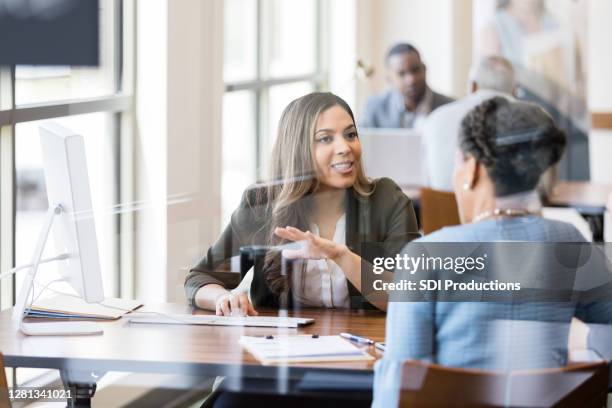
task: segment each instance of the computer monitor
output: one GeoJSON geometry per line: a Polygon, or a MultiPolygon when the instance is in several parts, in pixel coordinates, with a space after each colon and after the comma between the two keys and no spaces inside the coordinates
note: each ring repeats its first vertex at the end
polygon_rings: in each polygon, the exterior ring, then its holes
{"type": "Polygon", "coordinates": [[[425,182],[422,154],[422,142],[421,134],[413,129],[395,128],[363,128],[358,131],[362,149],[362,158],[367,176],[374,178],[387,177],[393,179],[400,187],[422,187],[425,182]]]}
{"type": "Polygon", "coordinates": [[[0,65],[24,65],[98,66],[100,61],[100,13],[113,2],[105,2],[102,6],[98,0],[0,0],[0,65]]]}
{"type": "MultiPolygon", "coordinates": [[[[104,301],[104,295],[88,174],[83,136],[52,122],[46,122],[40,126],[40,136],[49,207],[47,222],[43,227],[32,261],[33,266],[25,279],[14,309],[14,318],[23,319],[35,276],[49,233],[54,233],[57,254],[68,254],[67,259],[60,261],[60,272],[64,278],[84,300],[90,303],[104,301]]],[[[87,334],[87,324],[74,325],[52,323],[47,327],[38,323],[26,325],[21,324],[22,330],[28,334],[39,334],[40,330],[48,334],[87,334]]]]}

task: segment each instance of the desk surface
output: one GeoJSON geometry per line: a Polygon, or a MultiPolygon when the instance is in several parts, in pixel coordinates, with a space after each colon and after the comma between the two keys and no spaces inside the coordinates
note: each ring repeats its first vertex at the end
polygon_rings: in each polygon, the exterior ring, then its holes
{"type": "MultiPolygon", "coordinates": [[[[275,366],[263,366],[241,347],[238,342],[241,335],[259,336],[284,333],[332,335],[342,332],[350,332],[380,341],[384,340],[385,316],[383,312],[305,309],[289,315],[315,318],[315,323],[300,329],[288,329],[216,326],[132,324],[123,319],[103,323],[104,334],[95,336],[47,337],[30,337],[18,332],[16,323],[11,320],[10,311],[0,312],[0,351],[4,354],[5,364],[10,367],[29,367],[77,370],[180,373],[192,375],[277,376],[279,368],[275,366]]],[[[287,367],[287,373],[301,374],[311,369],[336,370],[354,372],[372,370],[373,362],[341,362],[343,363],[293,364],[287,367]]],[[[183,305],[173,304],[145,306],[141,311],[210,314],[199,310],[195,311],[183,305]]],[[[377,358],[382,356],[374,347],[368,347],[368,351],[377,358]]],[[[259,311],[263,315],[275,315],[275,312],[259,311]]]]}

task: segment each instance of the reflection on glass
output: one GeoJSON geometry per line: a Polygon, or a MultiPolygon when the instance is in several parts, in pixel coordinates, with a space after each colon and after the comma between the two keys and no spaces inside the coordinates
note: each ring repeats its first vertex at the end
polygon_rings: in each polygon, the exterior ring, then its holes
{"type": "Polygon", "coordinates": [[[492,55],[502,55],[514,64],[519,88],[517,96],[522,99],[537,103],[547,110],[568,135],[568,148],[559,170],[560,177],[565,179],[586,180],[589,174],[588,155],[588,113],[586,101],[587,67],[586,48],[587,0],[499,0],[495,2],[475,0],[477,21],[475,22],[478,54],[483,56],[492,55]]]}
{"type": "Polygon", "coordinates": [[[316,66],[316,0],[293,1],[269,0],[265,2],[269,19],[265,24],[268,29],[266,39],[268,58],[267,72],[270,77],[294,76],[314,73],[316,66]]]}
{"type": "Polygon", "coordinates": [[[227,225],[232,212],[239,204],[242,193],[248,186],[256,181],[256,134],[254,94],[250,91],[229,92],[224,95],[223,106],[222,173],[222,220],[221,225],[227,225]]]}
{"type": "Polygon", "coordinates": [[[255,79],[256,73],[256,61],[257,39],[256,32],[257,10],[257,2],[252,0],[227,0],[223,2],[224,8],[224,82],[234,82],[255,79]]]}
{"type": "Polygon", "coordinates": [[[100,0],[100,67],[77,67],[17,66],[15,72],[15,101],[17,105],[96,97],[110,95],[115,92],[115,73],[116,51],[114,33],[114,25],[117,23],[114,18],[114,0],[100,0]]]}
{"type": "Polygon", "coordinates": [[[280,118],[283,111],[291,101],[314,91],[313,84],[308,82],[300,82],[286,85],[282,85],[271,87],[269,91],[267,119],[267,131],[263,132],[261,145],[260,158],[261,167],[264,171],[265,177],[268,166],[268,161],[276,135],[280,118]]]}
{"type": "MultiPolygon", "coordinates": [[[[117,258],[116,242],[117,238],[115,227],[116,219],[111,207],[116,204],[117,175],[115,171],[116,156],[114,152],[113,115],[104,113],[98,113],[53,119],[58,123],[84,136],[89,177],[96,227],[105,294],[110,297],[116,294],[117,258]]],[[[16,266],[29,263],[48,208],[39,133],[39,122],[28,122],[16,125],[16,149],[15,156],[17,188],[15,242],[16,258],[16,266]]],[[[38,271],[36,293],[52,281],[60,278],[57,264],[50,263],[40,266],[38,271]]],[[[43,257],[57,256],[53,235],[50,235],[43,257]]],[[[50,285],[48,289],[72,292],[67,285],[58,282],[50,285]]],[[[18,276],[16,280],[17,291],[21,288],[22,276],[18,276]]]]}

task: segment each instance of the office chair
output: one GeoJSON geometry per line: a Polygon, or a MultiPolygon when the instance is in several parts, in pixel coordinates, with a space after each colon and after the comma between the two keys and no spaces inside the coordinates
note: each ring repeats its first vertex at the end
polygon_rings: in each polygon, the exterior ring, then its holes
{"type": "Polygon", "coordinates": [[[400,407],[424,406],[429,407],[437,406],[504,407],[596,407],[600,408],[606,406],[608,385],[608,364],[604,361],[568,365],[564,367],[547,369],[501,372],[446,367],[417,361],[408,361],[403,364],[402,379],[402,388],[400,396],[400,407]]]}
{"type": "Polygon", "coordinates": [[[11,406],[8,391],[8,387],[5,370],[4,362],[2,354],[0,352],[0,408],[10,408],[11,406]]]}
{"type": "Polygon", "coordinates": [[[446,226],[458,225],[460,222],[457,204],[453,193],[430,189],[431,188],[422,188],[420,196],[420,210],[421,224],[424,234],[428,234],[446,226]]]}

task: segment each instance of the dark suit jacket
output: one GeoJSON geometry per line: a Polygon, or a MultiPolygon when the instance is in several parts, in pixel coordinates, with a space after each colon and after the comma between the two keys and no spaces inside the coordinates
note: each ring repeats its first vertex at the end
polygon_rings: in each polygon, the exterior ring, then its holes
{"type": "MultiPolygon", "coordinates": [[[[367,128],[402,128],[402,116],[404,112],[403,101],[403,97],[394,88],[370,97],[367,101],[364,109],[359,119],[359,126],[367,128]]],[[[432,91],[431,111],[443,105],[454,101],[454,99],[432,91]]]]}
{"type": "MultiPolygon", "coordinates": [[[[362,243],[377,243],[383,247],[385,253],[398,254],[405,244],[419,236],[415,214],[410,200],[391,179],[383,178],[374,181],[375,187],[373,193],[368,197],[361,197],[352,188],[347,190],[346,231],[345,242],[351,251],[372,262],[370,251],[363,255],[362,243]]],[[[185,282],[186,295],[190,304],[194,306],[194,297],[199,288],[208,284],[218,284],[226,287],[230,280],[231,268],[231,257],[239,255],[241,246],[249,245],[266,244],[271,226],[266,223],[270,216],[262,209],[266,206],[254,207],[248,204],[253,202],[255,191],[251,189],[246,191],[239,207],[232,215],[230,224],[226,227],[219,239],[209,248],[205,256],[190,270],[185,282]]],[[[251,287],[251,298],[255,306],[263,306],[278,307],[278,298],[270,291],[263,276],[254,275],[251,287]]],[[[347,281],[352,308],[367,308],[372,307],[351,283],[347,281]]]]}

